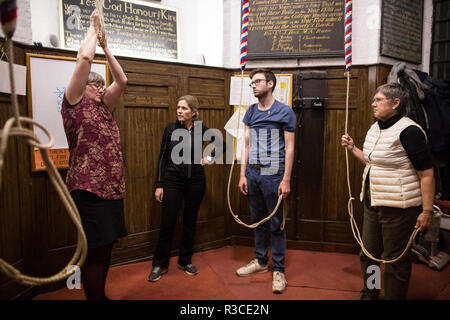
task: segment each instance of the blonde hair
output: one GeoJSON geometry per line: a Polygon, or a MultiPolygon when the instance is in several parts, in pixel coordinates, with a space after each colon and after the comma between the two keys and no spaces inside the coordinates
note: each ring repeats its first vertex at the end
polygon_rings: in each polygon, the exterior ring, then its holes
{"type": "Polygon", "coordinates": [[[183,95],[185,96],[181,96],[178,100],[178,102],[182,100],[186,101],[191,110],[192,110],[196,113],[193,115],[193,119],[196,120],[199,116],[199,104],[198,100],[195,96],[189,95],[183,95]]]}

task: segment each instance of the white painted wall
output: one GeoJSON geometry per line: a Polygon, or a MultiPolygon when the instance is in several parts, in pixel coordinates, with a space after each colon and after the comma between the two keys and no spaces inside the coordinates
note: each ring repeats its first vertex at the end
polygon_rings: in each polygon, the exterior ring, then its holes
{"type": "MultiPolygon", "coordinates": [[[[181,40],[180,48],[181,54],[181,62],[186,63],[223,67],[223,54],[224,50],[223,31],[223,2],[220,0],[164,0],[154,2],[179,9],[180,18],[179,25],[179,29],[181,40]]],[[[146,1],[151,3],[153,1],[146,1]]]]}
{"type": "MultiPolygon", "coordinates": [[[[17,16],[18,16],[17,21],[16,29],[13,38],[14,41],[27,44],[31,44],[32,42],[31,16],[30,0],[17,0],[17,9],[18,7],[17,16]]],[[[0,27],[0,36],[4,38],[4,35],[0,27]]]]}
{"type": "Polygon", "coordinates": [[[55,35],[59,40],[59,20],[58,1],[52,0],[27,0],[30,2],[32,13],[32,34],[33,42],[40,42],[46,47],[53,47],[50,43],[50,35],[55,35]]]}
{"type": "MultiPolygon", "coordinates": [[[[153,3],[179,8],[180,63],[214,66],[228,68],[239,68],[239,57],[241,0],[161,0],[153,3]]],[[[353,30],[352,37],[353,65],[368,65],[381,63],[394,64],[397,60],[379,55],[379,51],[381,11],[381,0],[353,0],[353,30]]],[[[59,0],[18,0],[18,26],[13,40],[25,43],[40,42],[47,47],[52,47],[50,40],[50,35],[59,35],[58,6],[59,0]]],[[[247,68],[262,67],[299,67],[344,66],[344,57],[340,58],[313,58],[264,60],[248,61],[247,68]]],[[[424,0],[423,48],[421,65],[408,64],[413,68],[429,72],[429,65],[432,28],[433,0],[424,0]]],[[[140,0],[150,2],[151,0],[140,0]]]]}

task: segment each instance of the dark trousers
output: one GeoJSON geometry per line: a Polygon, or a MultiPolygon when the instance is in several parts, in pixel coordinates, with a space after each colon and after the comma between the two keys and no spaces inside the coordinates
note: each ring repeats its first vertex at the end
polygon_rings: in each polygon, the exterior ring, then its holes
{"type": "MultiPolygon", "coordinates": [[[[268,216],[276,206],[278,199],[278,188],[283,177],[284,172],[280,172],[276,174],[268,175],[261,174],[261,170],[248,166],[246,174],[248,185],[248,198],[252,223],[259,222],[268,216]]],[[[271,241],[272,247],[272,259],[273,263],[272,270],[284,273],[285,269],[286,234],[285,230],[281,230],[281,226],[283,219],[283,203],[281,203],[276,213],[270,220],[260,225],[254,229],[255,256],[258,260],[259,264],[264,265],[268,264],[268,254],[269,244],[271,241]]]]}
{"type": "Polygon", "coordinates": [[[186,178],[182,179],[174,177],[166,177],[164,183],[164,188],[162,208],[162,219],[158,243],[153,261],[153,266],[159,266],[167,268],[169,263],[172,239],[179,211],[184,201],[184,206],[182,232],[178,263],[182,266],[190,264],[193,253],[193,249],[196,225],[198,213],[206,188],[205,177],[186,178]]]}
{"type": "MultiPolygon", "coordinates": [[[[364,203],[364,214],[362,238],[365,247],[370,254],[378,259],[383,255],[384,260],[391,260],[396,258],[403,252],[414,229],[416,223],[417,217],[420,212],[420,207],[403,208],[383,207],[370,207],[370,192],[366,191],[364,203]]],[[[384,281],[384,291],[386,300],[406,300],[411,271],[412,260],[410,250],[398,262],[385,264],[384,281]]],[[[380,290],[374,289],[370,290],[367,286],[367,279],[373,274],[367,271],[369,266],[374,265],[379,266],[379,263],[370,259],[361,251],[360,256],[361,268],[364,281],[364,290],[368,290],[372,295],[377,296],[380,290]]]]}

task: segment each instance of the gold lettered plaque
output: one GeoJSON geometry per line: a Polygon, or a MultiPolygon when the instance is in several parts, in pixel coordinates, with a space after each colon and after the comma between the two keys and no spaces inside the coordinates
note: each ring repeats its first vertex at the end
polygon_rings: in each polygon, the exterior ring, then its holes
{"type": "MultiPolygon", "coordinates": [[[[157,4],[133,0],[134,1],[105,0],[103,7],[104,24],[108,39],[108,46],[115,55],[152,59],[158,59],[179,60],[178,19],[178,9],[157,4]]],[[[78,50],[90,24],[90,16],[96,5],[96,0],[60,0],[60,37],[63,41],[63,47],[78,50]]]]}
{"type": "Polygon", "coordinates": [[[382,0],[381,38],[380,54],[383,55],[418,64],[422,63],[422,39],[423,17],[423,0],[382,0]]]}
{"type": "Polygon", "coordinates": [[[249,0],[249,14],[248,55],[249,59],[289,57],[336,56],[344,56],[344,10],[345,4],[344,0],[249,0]]]}

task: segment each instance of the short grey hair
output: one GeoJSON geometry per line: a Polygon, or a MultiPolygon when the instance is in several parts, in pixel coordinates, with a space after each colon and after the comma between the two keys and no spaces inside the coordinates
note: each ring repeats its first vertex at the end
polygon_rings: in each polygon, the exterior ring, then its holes
{"type": "Polygon", "coordinates": [[[408,93],[404,87],[401,84],[397,83],[390,83],[379,86],[376,90],[375,93],[376,94],[380,91],[389,101],[393,102],[394,99],[399,99],[400,101],[399,107],[397,108],[397,112],[400,114],[404,115],[406,110],[406,106],[408,102],[408,97],[409,97],[408,93]]]}
{"type": "Polygon", "coordinates": [[[87,84],[92,83],[97,83],[101,82],[104,87],[105,85],[105,81],[103,77],[99,74],[95,72],[90,72],[88,77],[87,84]]]}

